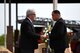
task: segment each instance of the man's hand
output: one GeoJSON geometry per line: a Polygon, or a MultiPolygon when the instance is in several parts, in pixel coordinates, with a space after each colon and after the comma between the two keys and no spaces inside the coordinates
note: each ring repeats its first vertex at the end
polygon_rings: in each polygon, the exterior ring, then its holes
{"type": "Polygon", "coordinates": [[[41,35],[41,38],[46,38],[46,35],[41,35]]]}

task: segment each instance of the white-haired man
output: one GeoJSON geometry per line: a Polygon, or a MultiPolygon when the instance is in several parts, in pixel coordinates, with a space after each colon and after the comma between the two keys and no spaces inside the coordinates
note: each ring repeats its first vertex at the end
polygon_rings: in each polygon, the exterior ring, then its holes
{"type": "Polygon", "coordinates": [[[34,30],[33,22],[36,16],[36,14],[34,10],[30,9],[28,10],[27,10],[26,14],[26,18],[24,20],[21,25],[21,34],[19,42],[19,45],[21,53],[34,53],[34,49],[37,49],[38,47],[38,40],[40,37],[44,37],[45,36],[40,36],[40,35],[35,33],[35,28],[34,30]]]}

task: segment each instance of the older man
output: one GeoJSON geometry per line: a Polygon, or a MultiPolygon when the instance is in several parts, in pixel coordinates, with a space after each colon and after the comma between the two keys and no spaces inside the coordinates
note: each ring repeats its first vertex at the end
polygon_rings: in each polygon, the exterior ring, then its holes
{"type": "Polygon", "coordinates": [[[21,34],[19,42],[19,45],[21,53],[34,53],[34,49],[37,49],[38,47],[38,40],[40,37],[44,37],[45,36],[41,36],[35,33],[35,28],[34,30],[33,22],[36,16],[36,14],[34,10],[30,9],[28,10],[27,10],[26,14],[26,18],[24,20],[21,25],[21,34]]]}

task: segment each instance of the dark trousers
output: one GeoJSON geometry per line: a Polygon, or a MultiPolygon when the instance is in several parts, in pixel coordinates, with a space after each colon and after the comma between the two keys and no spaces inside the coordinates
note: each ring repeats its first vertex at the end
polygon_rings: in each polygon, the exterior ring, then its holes
{"type": "Polygon", "coordinates": [[[65,49],[59,49],[61,48],[57,49],[59,48],[54,48],[54,52],[57,53],[65,53],[65,49]]]}
{"type": "Polygon", "coordinates": [[[27,49],[29,50],[25,49],[21,49],[21,52],[19,53],[34,53],[34,49],[27,49]]]}

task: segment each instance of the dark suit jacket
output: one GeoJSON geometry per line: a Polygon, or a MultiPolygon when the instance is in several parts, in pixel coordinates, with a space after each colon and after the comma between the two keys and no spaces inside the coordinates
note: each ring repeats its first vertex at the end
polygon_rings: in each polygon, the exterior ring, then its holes
{"type": "Polygon", "coordinates": [[[55,23],[55,24],[51,32],[51,35],[49,36],[50,40],[50,46],[52,49],[55,48],[61,48],[59,49],[63,48],[61,49],[68,47],[67,38],[67,32],[64,20],[61,18],[55,23]]]}
{"type": "Polygon", "coordinates": [[[38,47],[38,39],[41,37],[39,35],[35,33],[35,29],[34,29],[33,25],[27,17],[26,20],[25,18],[21,25],[21,34],[19,43],[19,47],[22,49],[37,49],[38,47]]]}

